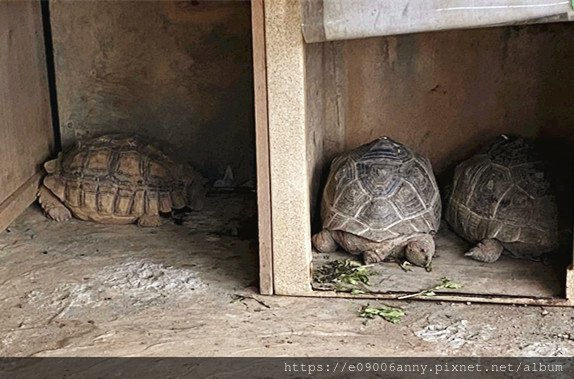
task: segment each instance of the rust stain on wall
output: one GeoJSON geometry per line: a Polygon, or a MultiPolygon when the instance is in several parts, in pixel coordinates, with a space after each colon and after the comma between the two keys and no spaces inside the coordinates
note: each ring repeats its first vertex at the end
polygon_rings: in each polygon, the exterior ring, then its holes
{"type": "Polygon", "coordinates": [[[165,141],[173,146],[179,155],[197,167],[213,180],[224,173],[226,165],[231,165],[239,182],[254,179],[254,129],[250,17],[250,3],[245,1],[160,1],[84,2],[52,1],[51,9],[56,66],[58,98],[63,144],[67,145],[79,138],[107,132],[137,132],[165,141]]]}

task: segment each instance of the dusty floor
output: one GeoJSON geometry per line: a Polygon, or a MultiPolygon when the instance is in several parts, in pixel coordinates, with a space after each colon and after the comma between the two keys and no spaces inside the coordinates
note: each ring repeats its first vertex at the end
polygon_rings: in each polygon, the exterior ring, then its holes
{"type": "Polygon", "coordinates": [[[269,297],[258,295],[254,286],[257,277],[256,246],[248,226],[254,212],[252,194],[210,196],[207,211],[187,215],[179,222],[167,219],[158,229],[143,229],[132,226],[112,227],[77,221],[58,224],[46,220],[36,207],[31,207],[6,231],[0,234],[0,356],[390,356],[407,355],[570,356],[574,354],[574,309],[416,302],[393,302],[407,313],[401,324],[392,324],[380,319],[364,322],[358,316],[359,307],[368,303],[363,300],[269,297]]]}

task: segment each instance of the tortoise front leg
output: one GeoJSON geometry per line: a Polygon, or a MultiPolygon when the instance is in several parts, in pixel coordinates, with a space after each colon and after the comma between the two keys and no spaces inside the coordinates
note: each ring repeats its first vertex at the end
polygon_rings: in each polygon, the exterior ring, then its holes
{"type": "Polygon", "coordinates": [[[373,264],[383,262],[391,256],[392,248],[382,243],[380,247],[369,250],[365,250],[363,253],[363,259],[366,264],[373,264]]]}
{"type": "Polygon", "coordinates": [[[138,226],[143,227],[155,227],[160,226],[161,222],[160,216],[156,214],[156,215],[151,214],[147,214],[138,218],[137,223],[138,226]]]}
{"type": "Polygon", "coordinates": [[[362,255],[365,264],[372,264],[382,262],[391,256],[395,247],[397,246],[396,241],[388,241],[376,242],[350,233],[339,231],[334,231],[330,234],[336,242],[346,251],[354,255],[362,255]]]}
{"type": "Polygon", "coordinates": [[[50,219],[57,221],[65,221],[71,219],[71,213],[65,206],[48,188],[41,184],[37,194],[40,205],[45,215],[50,219]]]}
{"type": "Polygon", "coordinates": [[[466,252],[465,256],[469,257],[475,260],[487,263],[492,263],[498,260],[502,253],[504,249],[501,243],[495,239],[485,239],[480,241],[477,245],[466,252]]]}
{"type": "Polygon", "coordinates": [[[159,214],[160,210],[159,205],[159,194],[154,192],[148,192],[143,199],[144,205],[143,215],[139,217],[137,221],[137,225],[141,227],[155,227],[160,226],[161,222],[159,214]]]}

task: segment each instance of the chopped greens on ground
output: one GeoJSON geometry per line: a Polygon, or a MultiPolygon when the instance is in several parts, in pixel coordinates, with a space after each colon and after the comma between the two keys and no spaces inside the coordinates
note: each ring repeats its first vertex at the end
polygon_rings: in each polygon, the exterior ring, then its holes
{"type": "Polygon", "coordinates": [[[425,296],[427,297],[436,296],[436,291],[446,289],[458,289],[462,287],[462,285],[458,283],[454,282],[444,276],[441,280],[441,283],[429,288],[421,290],[421,291],[414,294],[406,295],[398,297],[398,299],[406,299],[415,297],[420,296],[425,296]]]}
{"type": "Polygon", "coordinates": [[[314,281],[323,284],[333,284],[335,292],[349,292],[353,294],[361,294],[367,292],[367,287],[369,283],[369,274],[368,265],[362,265],[361,263],[347,259],[348,260],[336,260],[322,266],[314,272],[314,281]]]}
{"type": "Polygon", "coordinates": [[[362,307],[359,311],[359,317],[363,318],[365,319],[364,324],[370,319],[373,319],[377,317],[380,317],[389,322],[396,324],[400,322],[405,315],[405,313],[402,309],[388,306],[385,305],[381,307],[370,307],[368,303],[367,305],[362,307]]]}

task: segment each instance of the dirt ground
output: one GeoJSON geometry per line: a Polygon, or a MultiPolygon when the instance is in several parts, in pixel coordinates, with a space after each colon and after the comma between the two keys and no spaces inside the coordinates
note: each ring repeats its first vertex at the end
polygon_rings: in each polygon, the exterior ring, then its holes
{"type": "MultiPolygon", "coordinates": [[[[209,196],[207,209],[202,212],[180,215],[175,219],[166,219],[160,228],[148,229],[131,226],[108,226],[79,221],[57,223],[46,220],[35,206],[30,207],[8,230],[0,234],[0,356],[469,356],[572,356],[574,352],[574,309],[406,301],[390,303],[404,309],[406,315],[398,325],[379,319],[371,320],[364,324],[357,312],[366,300],[329,299],[260,296],[256,291],[257,263],[254,223],[255,214],[253,194],[209,196]]],[[[370,301],[373,306],[381,302],[370,301]]]]}

